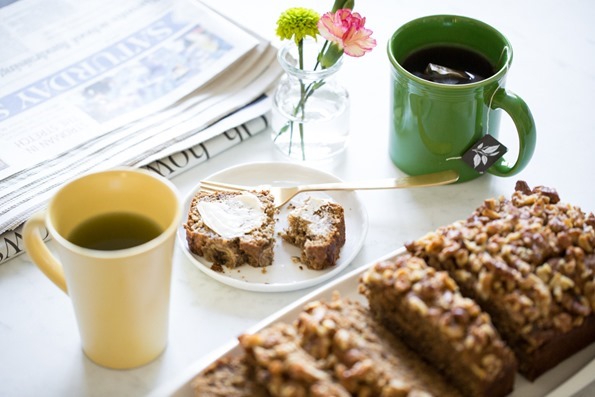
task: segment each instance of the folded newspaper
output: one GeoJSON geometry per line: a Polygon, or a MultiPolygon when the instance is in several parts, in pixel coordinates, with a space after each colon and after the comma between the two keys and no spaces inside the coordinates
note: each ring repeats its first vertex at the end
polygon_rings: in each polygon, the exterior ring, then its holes
{"type": "Polygon", "coordinates": [[[28,0],[20,0],[0,9],[3,43],[0,49],[0,263],[23,252],[20,230],[23,223],[34,213],[44,208],[48,200],[63,183],[81,174],[122,165],[145,167],[170,178],[265,129],[270,101],[266,95],[282,73],[275,59],[276,50],[271,43],[216,12],[198,0],[131,1],[97,0],[83,2],[28,0]]]}

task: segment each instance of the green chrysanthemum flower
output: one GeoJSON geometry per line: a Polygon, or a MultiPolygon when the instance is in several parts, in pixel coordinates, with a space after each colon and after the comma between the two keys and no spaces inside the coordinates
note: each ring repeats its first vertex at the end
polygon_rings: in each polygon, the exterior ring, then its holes
{"type": "Polygon", "coordinates": [[[316,11],[309,9],[298,7],[291,8],[282,13],[277,22],[276,35],[282,39],[294,39],[297,45],[304,37],[309,36],[316,38],[318,31],[317,24],[321,16],[316,11]]]}

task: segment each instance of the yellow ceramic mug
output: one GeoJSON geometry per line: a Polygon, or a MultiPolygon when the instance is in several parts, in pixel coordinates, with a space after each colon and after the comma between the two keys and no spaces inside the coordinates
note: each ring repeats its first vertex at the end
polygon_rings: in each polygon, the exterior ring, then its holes
{"type": "Polygon", "coordinates": [[[85,175],[63,186],[50,201],[47,210],[32,217],[24,227],[24,241],[28,254],[47,277],[70,296],[75,312],[84,352],[93,361],[102,366],[121,369],[136,367],[150,362],[162,353],[167,343],[171,270],[175,234],[181,214],[181,207],[175,188],[169,181],[147,171],[127,167],[85,175]],[[71,233],[78,226],[94,217],[114,213],[131,213],[146,217],[158,225],[161,234],[144,243],[124,249],[104,250],[81,247],[71,242],[71,233]],[[46,248],[41,236],[45,225],[56,243],[59,260],[46,248]]]}

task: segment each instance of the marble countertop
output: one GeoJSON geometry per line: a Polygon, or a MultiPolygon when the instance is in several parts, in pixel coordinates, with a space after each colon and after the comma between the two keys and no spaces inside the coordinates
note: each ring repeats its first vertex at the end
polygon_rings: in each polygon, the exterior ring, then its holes
{"type": "MultiPolygon", "coordinates": [[[[363,248],[345,272],[366,264],[437,227],[465,217],[486,198],[511,194],[518,179],[526,180],[530,186],[543,185],[555,187],[563,200],[580,206],[587,212],[595,211],[595,168],[592,163],[595,150],[595,26],[592,19],[595,14],[595,3],[589,0],[544,1],[429,0],[423,1],[359,0],[355,8],[367,18],[367,25],[374,31],[379,47],[361,59],[347,59],[339,75],[351,94],[351,145],[336,162],[318,166],[346,180],[394,177],[404,175],[390,161],[387,150],[388,126],[389,65],[386,54],[386,41],[396,28],[413,18],[433,14],[458,14],[480,19],[495,27],[508,37],[514,47],[514,59],[506,87],[525,99],[532,111],[537,125],[537,146],[532,162],[516,177],[500,178],[487,175],[466,183],[426,189],[371,191],[358,193],[365,204],[369,218],[369,229],[363,248]]],[[[47,280],[25,254],[0,266],[0,396],[143,396],[169,381],[198,359],[235,338],[244,330],[316,288],[280,293],[248,292],[223,285],[202,273],[176,247],[172,289],[169,344],[164,354],[151,364],[133,370],[119,371],[106,369],[93,364],[83,354],[69,298],[47,280]]],[[[201,178],[228,167],[247,162],[281,160],[266,131],[173,179],[182,199],[201,178]]],[[[332,6],[331,0],[322,9],[320,0],[234,1],[213,2],[214,4],[262,34],[273,39],[275,22],[281,11],[291,6],[306,6],[322,11],[332,6]]],[[[514,147],[516,136],[512,122],[503,114],[500,139],[514,147]]]]}

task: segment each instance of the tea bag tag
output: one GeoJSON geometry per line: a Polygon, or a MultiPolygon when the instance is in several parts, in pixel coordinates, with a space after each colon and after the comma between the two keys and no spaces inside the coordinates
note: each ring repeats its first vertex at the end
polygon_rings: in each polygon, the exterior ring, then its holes
{"type": "Polygon", "coordinates": [[[479,140],[469,149],[462,155],[462,160],[480,174],[482,174],[507,152],[507,148],[491,135],[487,134],[479,140]]]}

